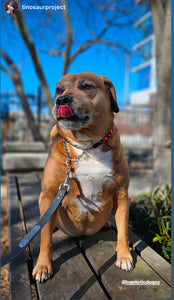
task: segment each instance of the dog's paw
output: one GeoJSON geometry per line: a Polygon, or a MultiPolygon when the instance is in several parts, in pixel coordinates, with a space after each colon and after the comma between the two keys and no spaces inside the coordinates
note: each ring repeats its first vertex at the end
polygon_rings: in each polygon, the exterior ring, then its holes
{"type": "Polygon", "coordinates": [[[128,271],[132,270],[134,267],[133,260],[131,255],[129,251],[127,253],[123,254],[123,253],[121,254],[117,253],[117,259],[115,265],[123,270],[128,271]]]}
{"type": "Polygon", "coordinates": [[[38,259],[37,263],[33,270],[32,275],[36,280],[43,283],[45,281],[50,278],[53,273],[52,268],[52,263],[49,259],[45,259],[46,258],[42,259],[38,259]]]}

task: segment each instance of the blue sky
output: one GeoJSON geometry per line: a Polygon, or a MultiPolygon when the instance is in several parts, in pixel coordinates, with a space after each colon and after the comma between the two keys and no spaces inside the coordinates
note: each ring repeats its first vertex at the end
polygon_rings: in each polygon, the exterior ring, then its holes
{"type": "MultiPolygon", "coordinates": [[[[56,38],[60,40],[65,38],[64,28],[62,24],[63,15],[62,11],[52,12],[51,16],[47,15],[42,11],[36,11],[23,11],[25,19],[37,49],[43,68],[52,96],[54,96],[55,85],[62,75],[63,61],[61,57],[51,57],[45,52],[49,50],[48,44],[54,48],[58,45],[56,38]],[[43,22],[47,22],[47,27],[41,26],[43,22]],[[52,31],[48,26],[53,26],[52,31]],[[53,21],[51,24],[51,18],[53,21]]],[[[79,56],[70,66],[69,73],[78,73],[88,71],[107,76],[113,83],[116,89],[118,101],[121,107],[125,104],[124,93],[125,69],[125,55],[124,51],[116,50],[115,52],[109,51],[107,46],[95,45],[79,56]]],[[[2,46],[11,57],[20,70],[23,81],[24,87],[26,93],[37,93],[39,82],[29,55],[24,43],[19,34],[9,15],[3,12],[1,32],[1,42],[2,46]]],[[[77,48],[84,38],[89,38],[89,32],[85,30],[83,16],[75,0],[68,0],[69,11],[74,29],[75,43],[73,47],[77,48]]],[[[105,38],[110,38],[123,44],[132,50],[132,46],[139,41],[139,32],[132,26],[124,26],[109,31],[105,38]]],[[[100,33],[102,26],[102,18],[99,12],[96,16],[96,11],[90,11],[93,29],[100,33]]],[[[14,88],[10,80],[2,71],[1,76],[1,91],[9,91],[13,92],[14,88]]],[[[130,79],[129,92],[136,90],[136,82],[130,72],[130,79]]],[[[61,1],[47,0],[41,0],[39,4],[46,5],[59,4],[61,1]]],[[[35,1],[22,0],[21,3],[34,5],[35,1]]],[[[131,58],[131,64],[134,65],[136,58],[131,58]]],[[[118,18],[118,22],[122,22],[123,18],[118,18]]],[[[11,110],[19,108],[11,106],[11,110]]],[[[101,0],[101,4],[105,2],[101,0]]]]}

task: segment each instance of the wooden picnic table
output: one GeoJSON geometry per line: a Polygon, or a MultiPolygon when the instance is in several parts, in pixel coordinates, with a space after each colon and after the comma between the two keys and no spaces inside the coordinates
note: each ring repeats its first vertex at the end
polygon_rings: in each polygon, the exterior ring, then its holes
{"type": "MultiPolygon", "coordinates": [[[[23,300],[40,299],[45,300],[66,299],[96,299],[139,300],[169,299],[171,292],[171,266],[167,262],[148,246],[130,230],[129,235],[130,245],[132,249],[132,254],[134,259],[135,267],[132,271],[128,272],[121,270],[114,265],[116,258],[116,231],[112,215],[110,216],[113,226],[111,229],[101,231],[92,236],[79,238],[75,238],[69,237],[59,230],[53,234],[53,266],[54,274],[51,279],[43,283],[36,282],[32,277],[32,269],[36,262],[39,253],[40,239],[40,234],[34,238],[29,247],[10,264],[10,299],[15,300],[23,300]],[[156,281],[156,285],[151,283],[156,281]]],[[[14,248],[23,237],[35,224],[39,219],[38,197],[40,192],[40,188],[41,174],[32,172],[27,174],[8,174],[9,202],[10,242],[10,251],[14,248]]]]}

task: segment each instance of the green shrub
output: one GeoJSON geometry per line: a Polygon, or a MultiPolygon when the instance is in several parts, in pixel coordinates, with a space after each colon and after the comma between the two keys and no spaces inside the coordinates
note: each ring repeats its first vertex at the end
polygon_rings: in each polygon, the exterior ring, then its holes
{"type": "Polygon", "coordinates": [[[130,210],[130,220],[137,233],[149,244],[159,252],[159,250],[168,261],[171,261],[171,188],[166,184],[164,189],[158,188],[152,193],[152,195],[144,193],[141,197],[138,198],[136,202],[131,203],[130,210]],[[154,244],[151,243],[156,243],[156,247],[154,244]]]}
{"type": "Polygon", "coordinates": [[[159,233],[156,233],[154,239],[153,237],[153,242],[158,242],[161,244],[162,250],[164,257],[171,261],[171,188],[167,185],[166,184],[163,190],[159,188],[157,188],[154,192],[151,197],[154,207],[154,211],[155,215],[158,225],[159,233]]]}

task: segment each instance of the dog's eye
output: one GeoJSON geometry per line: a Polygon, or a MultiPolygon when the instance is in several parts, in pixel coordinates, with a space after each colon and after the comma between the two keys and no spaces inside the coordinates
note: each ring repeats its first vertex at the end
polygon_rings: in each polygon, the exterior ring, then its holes
{"type": "Polygon", "coordinates": [[[86,90],[94,89],[96,87],[94,85],[90,84],[86,84],[88,83],[84,84],[79,88],[86,90]]]}
{"type": "Polygon", "coordinates": [[[62,94],[63,93],[63,89],[59,87],[57,87],[56,90],[56,94],[62,94]]]}

